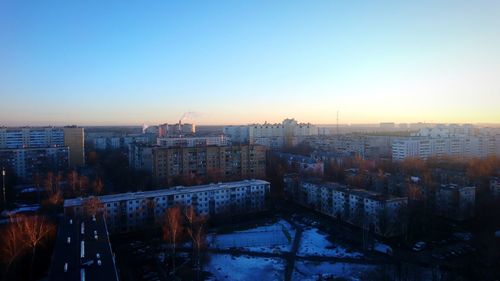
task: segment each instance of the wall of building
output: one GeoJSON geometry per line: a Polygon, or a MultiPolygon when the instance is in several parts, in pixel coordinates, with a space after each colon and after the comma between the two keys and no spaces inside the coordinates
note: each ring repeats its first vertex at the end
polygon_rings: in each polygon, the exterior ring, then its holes
{"type": "MultiPolygon", "coordinates": [[[[225,216],[262,211],[266,209],[266,203],[270,190],[270,183],[260,180],[246,180],[242,181],[189,187],[181,187],[143,192],[117,194],[100,196],[99,200],[103,203],[103,208],[110,232],[125,232],[151,226],[151,223],[161,223],[168,208],[175,206],[192,206],[198,215],[211,217],[216,216],[225,216]]],[[[80,215],[84,213],[85,198],[65,199],[64,209],[66,215],[80,215]]]]}
{"type": "Polygon", "coordinates": [[[297,203],[325,214],[373,232],[381,236],[390,237],[402,235],[406,230],[406,214],[408,201],[407,197],[400,197],[384,196],[378,193],[359,189],[351,189],[339,184],[333,183],[328,183],[312,182],[300,179],[297,175],[293,175],[284,177],[285,191],[287,197],[297,203]]]}

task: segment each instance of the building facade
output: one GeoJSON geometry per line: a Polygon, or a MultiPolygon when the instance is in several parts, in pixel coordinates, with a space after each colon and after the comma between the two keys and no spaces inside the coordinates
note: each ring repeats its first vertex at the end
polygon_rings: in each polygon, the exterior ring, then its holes
{"type": "Polygon", "coordinates": [[[252,124],[245,126],[228,126],[223,129],[225,135],[229,136],[234,143],[243,143],[258,144],[266,146],[270,148],[277,149],[284,147],[290,147],[296,145],[309,136],[318,135],[318,129],[316,126],[309,123],[299,123],[293,119],[286,119],[281,123],[271,124],[267,122],[263,124],[252,124]]]}
{"type": "Polygon", "coordinates": [[[258,179],[265,177],[266,160],[266,147],[257,145],[214,146],[184,147],[171,147],[149,146],[134,144],[129,149],[129,162],[130,167],[137,169],[151,172],[155,183],[159,185],[170,185],[174,184],[175,179],[184,178],[204,178],[214,182],[226,180],[230,180],[254,178],[258,179]]]}
{"type": "Polygon", "coordinates": [[[476,157],[484,158],[489,156],[500,155],[500,149],[498,146],[500,142],[500,132],[498,129],[484,128],[477,128],[471,125],[452,125],[421,128],[417,133],[409,137],[400,138],[393,142],[392,147],[392,159],[398,161],[411,157],[426,159],[430,157],[453,157],[462,159],[476,157]]]}
{"type": "Polygon", "coordinates": [[[0,149],[42,148],[67,147],[70,153],[69,162],[69,166],[82,166],[85,164],[84,151],[84,129],[76,126],[70,126],[66,127],[42,127],[0,128],[0,149]]]}
{"type": "Polygon", "coordinates": [[[85,160],[84,129],[80,127],[73,126],[63,127],[64,139],[64,146],[68,146],[70,155],[70,166],[81,167],[85,166],[85,160]]]}
{"type": "Polygon", "coordinates": [[[304,180],[295,175],[284,176],[285,193],[289,199],[299,204],[356,226],[370,231],[378,235],[386,237],[392,237],[404,234],[406,230],[406,214],[408,202],[407,197],[393,197],[370,191],[359,189],[352,189],[340,184],[334,183],[323,183],[318,181],[304,180]]]}
{"type": "Polygon", "coordinates": [[[217,146],[195,147],[188,147],[166,148],[160,147],[153,149],[153,179],[157,184],[164,185],[172,185],[174,178],[192,178],[196,177],[209,178],[213,181],[217,181],[254,178],[258,179],[265,177],[266,154],[266,147],[258,145],[242,145],[238,146],[217,146]]]}
{"type": "Polygon", "coordinates": [[[160,146],[165,147],[188,147],[211,146],[213,145],[218,146],[230,145],[228,138],[223,135],[218,136],[196,137],[190,137],[174,138],[176,137],[168,138],[158,138],[156,143],[160,146]]]}
{"type": "Polygon", "coordinates": [[[294,170],[298,172],[303,173],[313,174],[316,176],[323,176],[324,172],[324,164],[321,159],[300,155],[288,153],[275,152],[277,153],[272,153],[280,159],[286,161],[289,166],[294,170]]]}
{"type": "MultiPolygon", "coordinates": [[[[99,196],[108,225],[111,232],[123,232],[140,229],[152,223],[162,223],[165,212],[168,208],[175,206],[192,206],[198,215],[211,217],[216,216],[224,216],[262,211],[266,209],[266,201],[270,191],[270,183],[262,180],[246,180],[242,181],[186,187],[177,187],[166,189],[143,192],[127,193],[99,196]]],[[[86,198],[65,199],[64,206],[65,215],[84,215],[86,198]]]]}
{"type": "Polygon", "coordinates": [[[453,184],[448,184],[446,185],[441,185],[436,192],[436,209],[439,215],[451,219],[459,221],[467,220],[473,218],[475,214],[475,196],[476,188],[471,186],[460,186],[453,184]]]}
{"type": "Polygon", "coordinates": [[[69,167],[70,159],[69,147],[61,146],[63,147],[33,148],[1,149],[0,150],[0,167],[5,167],[7,171],[13,173],[24,182],[29,182],[34,180],[37,175],[42,176],[49,171],[54,172],[66,171],[69,167]]]}

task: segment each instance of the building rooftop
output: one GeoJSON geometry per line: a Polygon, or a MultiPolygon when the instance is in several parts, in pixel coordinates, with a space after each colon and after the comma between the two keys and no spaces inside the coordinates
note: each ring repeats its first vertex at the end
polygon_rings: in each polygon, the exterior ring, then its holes
{"type": "MultiPolygon", "coordinates": [[[[102,203],[113,202],[125,200],[143,199],[146,198],[162,196],[173,195],[183,193],[192,193],[216,190],[226,188],[243,187],[251,185],[269,184],[269,182],[261,180],[255,179],[247,180],[234,182],[230,182],[214,184],[201,185],[188,187],[180,186],[173,187],[165,189],[154,190],[150,191],[138,192],[132,192],[108,195],[98,196],[102,203]]],[[[81,197],[77,198],[69,199],[64,200],[64,207],[80,206],[85,199],[81,197]]]]}
{"type": "Polygon", "coordinates": [[[319,162],[314,158],[307,156],[300,155],[296,154],[287,153],[277,152],[276,155],[281,158],[285,160],[296,162],[311,164],[315,164],[319,162]]]}
{"type": "Polygon", "coordinates": [[[470,189],[474,189],[477,187],[471,186],[458,185],[456,184],[451,183],[449,184],[441,184],[440,188],[443,189],[453,190],[470,189]]]}
{"type": "Polygon", "coordinates": [[[62,218],[59,224],[57,237],[48,280],[52,281],[61,280],[78,280],[82,281],[89,280],[104,280],[109,281],[118,280],[118,275],[113,254],[110,245],[106,223],[101,214],[96,216],[87,218],[72,218],[66,217],[62,218]]]}
{"type": "Polygon", "coordinates": [[[357,195],[363,197],[369,198],[375,200],[395,200],[406,199],[406,197],[398,197],[387,194],[384,194],[369,190],[354,188],[338,183],[334,182],[325,182],[320,179],[316,178],[308,178],[303,180],[303,182],[324,186],[335,190],[342,191],[357,195]]]}

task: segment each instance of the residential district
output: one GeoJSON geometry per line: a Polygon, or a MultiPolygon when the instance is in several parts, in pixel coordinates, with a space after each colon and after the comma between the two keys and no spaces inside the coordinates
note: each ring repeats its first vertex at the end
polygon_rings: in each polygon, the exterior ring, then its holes
{"type": "Polygon", "coordinates": [[[500,128],[466,124],[396,124],[388,122],[377,125],[315,125],[286,118],[281,124],[268,123],[231,126],[199,126],[182,122],[138,127],[0,127],[0,165],[2,176],[0,231],[3,238],[1,253],[1,277],[6,280],[245,280],[257,278],[267,280],[500,280],[500,128]]]}

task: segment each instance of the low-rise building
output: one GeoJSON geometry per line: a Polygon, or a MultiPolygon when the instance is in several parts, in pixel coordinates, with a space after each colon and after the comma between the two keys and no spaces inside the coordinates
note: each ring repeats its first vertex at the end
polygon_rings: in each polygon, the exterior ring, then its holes
{"type": "Polygon", "coordinates": [[[473,218],[475,214],[475,194],[476,188],[472,186],[459,186],[455,184],[447,184],[445,185],[440,185],[436,192],[436,209],[439,215],[451,219],[459,221],[467,220],[473,218]]]}
{"type": "Polygon", "coordinates": [[[286,175],[284,179],[285,186],[284,190],[287,197],[288,198],[299,204],[365,229],[382,236],[387,237],[399,236],[405,233],[406,229],[406,214],[408,201],[408,197],[395,197],[382,194],[361,189],[352,189],[337,183],[325,183],[314,180],[304,180],[296,175],[286,175]]]}
{"type": "MultiPolygon", "coordinates": [[[[155,222],[159,223],[163,221],[165,212],[169,207],[178,206],[193,206],[198,215],[207,216],[221,216],[255,212],[264,210],[266,206],[266,200],[270,191],[270,183],[262,180],[243,180],[243,181],[204,185],[188,187],[177,187],[151,191],[98,196],[103,208],[110,232],[124,232],[142,228],[147,225],[155,222]]],[[[64,212],[68,215],[83,215],[85,211],[85,203],[88,198],[65,199],[64,206],[64,212]]]]}
{"type": "Polygon", "coordinates": [[[276,152],[275,155],[279,158],[287,162],[288,165],[293,169],[299,171],[297,172],[314,174],[316,176],[322,176],[324,172],[324,164],[322,160],[311,157],[300,155],[295,154],[287,153],[276,152]]]}

